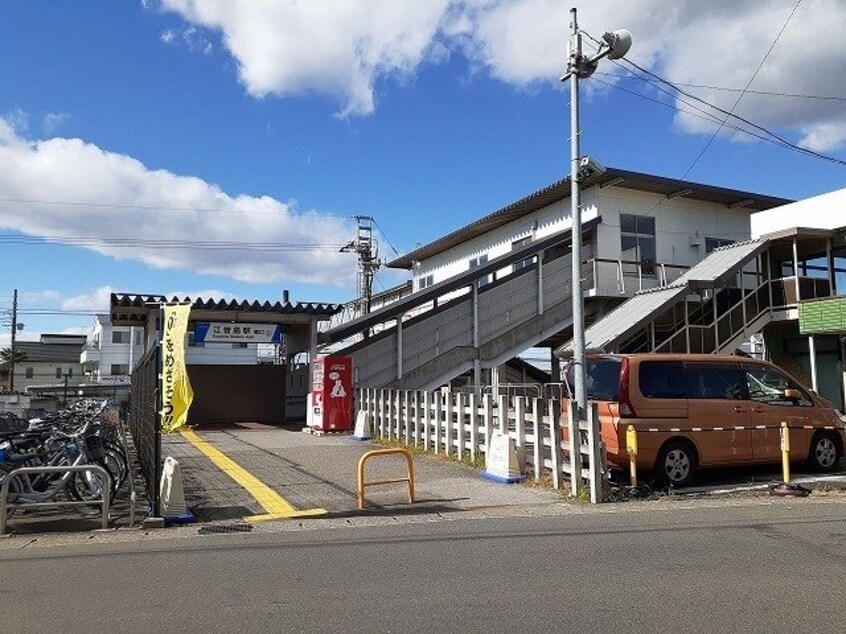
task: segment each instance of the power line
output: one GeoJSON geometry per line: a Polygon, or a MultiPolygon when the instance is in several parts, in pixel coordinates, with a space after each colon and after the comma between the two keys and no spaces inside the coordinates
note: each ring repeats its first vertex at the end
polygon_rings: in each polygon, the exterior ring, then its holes
{"type": "Polygon", "coordinates": [[[315,214],[307,212],[275,211],[263,211],[243,209],[232,209],[185,207],[172,207],[160,205],[146,205],[90,202],[80,201],[43,200],[19,198],[0,198],[0,202],[46,205],[53,205],[85,207],[123,209],[124,210],[169,211],[178,212],[194,212],[208,214],[217,213],[226,214],[269,215],[279,217],[289,216],[294,217],[304,217],[352,219],[353,215],[315,214]]]}
{"type": "MultiPolygon", "coordinates": [[[[789,98],[826,101],[846,102],[846,97],[815,95],[756,90],[749,89],[745,91],[748,94],[789,98]]],[[[727,92],[743,92],[742,88],[733,88],[681,82],[673,82],[674,86],[681,86],[727,92]]],[[[662,79],[655,81],[647,78],[641,77],[625,69],[630,73],[629,77],[634,78],[654,86],[658,83],[667,83],[662,79]]],[[[592,76],[598,75],[612,77],[616,77],[616,73],[609,73],[597,71],[592,76]]]]}
{"type": "MultiPolygon", "coordinates": [[[[843,165],[846,165],[846,161],[805,148],[796,144],[764,127],[734,113],[721,108],[692,94],[678,88],[671,82],[651,72],[628,60],[624,60],[630,65],[642,72],[659,79],[663,83],[678,91],[679,93],[706,105],[716,111],[726,115],[726,120],[730,117],[738,120],[768,135],[785,147],[807,155],[843,165]]],[[[724,124],[725,127],[731,127],[730,125],[724,124]]],[[[637,75],[631,75],[637,78],[637,75]]]]}
{"type": "MultiPolygon", "coordinates": [[[[703,110],[689,104],[683,100],[678,100],[693,108],[702,114],[681,108],[673,104],[664,102],[649,96],[597,78],[593,78],[593,80],[606,86],[654,103],[666,108],[692,116],[715,124],[719,123],[719,119],[703,110]]],[[[725,124],[725,127],[786,149],[794,149],[789,146],[773,138],[756,133],[742,127],[731,124],[725,124]]]]}
{"type": "Polygon", "coordinates": [[[382,228],[377,222],[374,217],[373,222],[378,229],[380,233],[385,239],[385,240],[392,250],[397,257],[401,256],[389,239],[382,228]]]}
{"type": "Polygon", "coordinates": [[[119,237],[103,238],[47,235],[43,236],[33,236],[10,234],[0,234],[0,244],[56,246],[106,247],[119,246],[129,247],[136,246],[152,249],[224,250],[275,252],[330,251],[337,252],[344,244],[312,243],[292,243],[220,241],[148,239],[138,238],[123,238],[119,237]]]}
{"type": "MultiPolygon", "coordinates": [[[[657,87],[655,83],[638,75],[615,60],[614,63],[627,72],[629,77],[644,81],[655,87],[662,92],[671,96],[710,117],[719,126],[698,156],[680,179],[684,180],[713,141],[722,128],[726,127],[740,131],[765,141],[762,136],[755,134],[750,131],[727,123],[729,118],[733,118],[759,131],[775,140],[777,145],[817,158],[846,166],[846,161],[802,147],[760,125],[733,113],[734,109],[748,90],[742,91],[731,110],[725,110],[691,93],[681,89],[678,85],[650,71],[623,57],[623,62],[683,95],[704,105],[726,116],[722,120],[699,109],[675,95],[657,87]]],[[[799,0],[750,80],[747,84],[747,88],[754,80],[784,31],[802,0],[799,0]]],[[[598,40],[585,32],[588,38],[600,45],[598,40]]],[[[600,83],[616,87],[612,84],[596,79],[600,83]]],[[[649,98],[638,93],[632,93],[647,99],[649,98]]],[[[679,112],[692,113],[676,108],[679,112]]],[[[664,105],[662,101],[655,102],[664,105]]],[[[621,90],[626,90],[617,86],[621,90]]]]}

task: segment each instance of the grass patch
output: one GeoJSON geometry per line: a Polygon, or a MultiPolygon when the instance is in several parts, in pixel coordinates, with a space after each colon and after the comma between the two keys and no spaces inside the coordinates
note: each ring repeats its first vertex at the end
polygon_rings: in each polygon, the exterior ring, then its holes
{"type": "Polygon", "coordinates": [[[392,438],[379,438],[375,437],[371,439],[377,445],[388,448],[400,448],[408,450],[414,455],[427,455],[445,462],[459,463],[474,469],[480,470],[484,468],[485,464],[484,456],[481,452],[477,452],[475,457],[471,457],[469,450],[459,459],[457,452],[453,451],[447,453],[443,452],[436,453],[432,450],[427,451],[422,445],[407,444],[404,440],[392,438]]]}

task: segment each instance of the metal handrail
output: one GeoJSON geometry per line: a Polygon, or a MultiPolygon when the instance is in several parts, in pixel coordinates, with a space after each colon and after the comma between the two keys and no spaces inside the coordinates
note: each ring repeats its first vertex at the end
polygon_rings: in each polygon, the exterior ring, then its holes
{"type": "Polygon", "coordinates": [[[5,476],[0,487],[0,536],[6,533],[6,527],[9,489],[11,481],[18,475],[51,473],[81,472],[88,471],[98,472],[105,478],[100,501],[95,500],[87,501],[72,501],[66,500],[58,502],[30,502],[10,505],[14,508],[40,508],[70,506],[89,506],[100,503],[102,510],[101,524],[103,529],[108,529],[111,483],[109,474],[102,466],[91,464],[84,465],[56,466],[22,467],[14,469],[5,476]]]}

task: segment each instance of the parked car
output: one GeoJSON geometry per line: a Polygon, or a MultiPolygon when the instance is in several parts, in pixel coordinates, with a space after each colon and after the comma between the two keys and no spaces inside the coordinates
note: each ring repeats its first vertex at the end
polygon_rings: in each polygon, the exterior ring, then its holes
{"type": "MultiPolygon", "coordinates": [[[[820,472],[836,469],[843,454],[846,428],[837,411],[830,403],[806,388],[781,369],[771,363],[746,357],[686,354],[607,354],[588,357],[586,365],[586,386],[589,400],[597,402],[602,436],[610,466],[628,470],[629,458],[626,446],[626,430],[631,424],[637,432],[637,466],[639,471],[652,470],[660,481],[681,487],[689,484],[698,470],[704,468],[780,462],[782,458],[780,428],[782,421],[789,425],[789,457],[791,461],[805,461],[820,472]]],[[[571,365],[565,373],[569,386],[573,385],[573,370],[571,365]]]]}

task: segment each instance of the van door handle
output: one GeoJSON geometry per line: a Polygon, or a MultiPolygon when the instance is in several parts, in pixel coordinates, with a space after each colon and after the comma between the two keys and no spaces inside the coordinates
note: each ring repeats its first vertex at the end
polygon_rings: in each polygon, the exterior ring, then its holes
{"type": "Polygon", "coordinates": [[[750,411],[753,413],[764,413],[764,409],[762,408],[754,408],[750,411]]]}
{"type": "Polygon", "coordinates": [[[749,411],[739,406],[735,406],[733,409],[735,413],[745,413],[749,411]]]}

